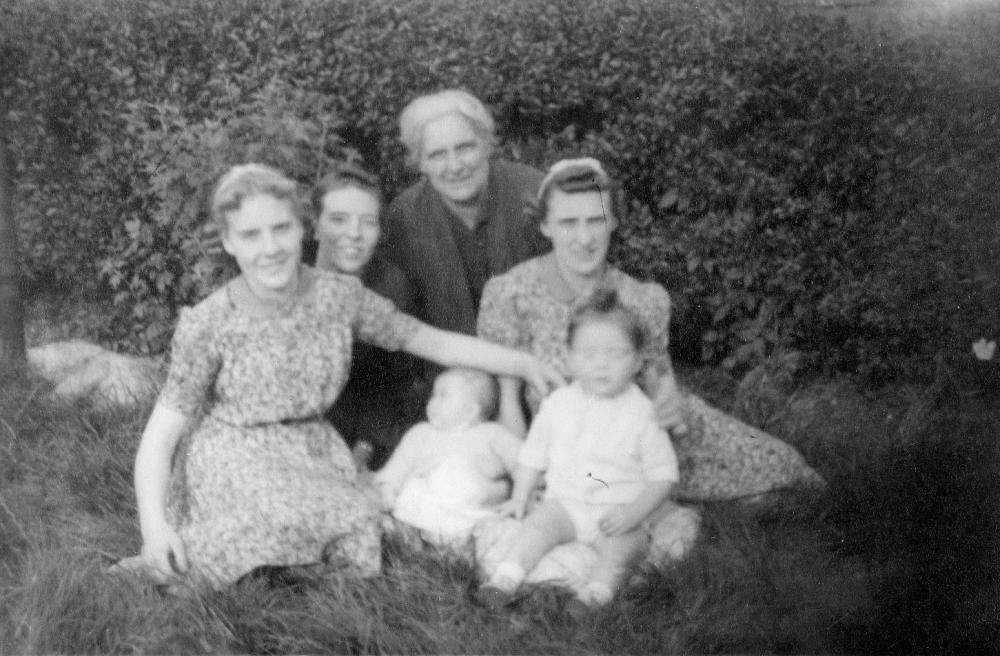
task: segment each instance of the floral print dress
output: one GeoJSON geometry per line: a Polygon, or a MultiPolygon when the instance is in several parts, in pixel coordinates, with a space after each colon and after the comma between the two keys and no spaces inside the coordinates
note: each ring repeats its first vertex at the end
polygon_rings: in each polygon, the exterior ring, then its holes
{"type": "MultiPolygon", "coordinates": [[[[681,413],[689,429],[686,435],[673,439],[681,471],[681,480],[674,494],[679,499],[701,501],[747,497],[795,485],[823,485],[822,479],[793,447],[714,408],[695,395],[682,392],[681,413]]],[[[506,273],[490,280],[484,288],[478,320],[478,334],[485,339],[530,352],[568,376],[566,334],[571,314],[578,300],[552,281],[555,275],[550,254],[520,263],[506,273]]],[[[609,265],[602,284],[616,289],[621,303],[639,316],[647,328],[647,345],[642,354],[645,366],[661,361],[669,369],[669,335],[670,299],[666,291],[655,282],[643,283],[609,265]]],[[[540,398],[529,389],[527,399],[532,414],[537,412],[540,398]]]]}
{"type": "Polygon", "coordinates": [[[353,337],[397,351],[415,335],[420,323],[397,310],[392,303],[365,288],[356,277],[310,270],[314,280],[308,292],[279,313],[261,319],[235,307],[225,287],[181,314],[173,339],[170,371],[159,402],[191,417],[204,413],[195,430],[186,440],[173,469],[167,516],[183,540],[193,576],[219,589],[261,565],[291,565],[327,562],[365,576],[380,570],[379,511],[361,491],[349,449],[321,414],[335,401],[348,376],[353,337]]]}

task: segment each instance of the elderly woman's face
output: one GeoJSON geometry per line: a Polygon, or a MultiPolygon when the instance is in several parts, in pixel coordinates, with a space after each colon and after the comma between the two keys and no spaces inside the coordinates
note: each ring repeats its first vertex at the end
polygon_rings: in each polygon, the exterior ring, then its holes
{"type": "Polygon", "coordinates": [[[317,267],[325,269],[334,269],[343,273],[358,275],[368,263],[373,255],[380,236],[380,224],[379,220],[380,202],[370,192],[354,187],[347,187],[327,192],[322,198],[321,210],[316,228],[318,242],[317,267]]]}
{"type": "Polygon", "coordinates": [[[434,189],[445,199],[457,203],[465,203],[476,200],[485,186],[489,172],[489,144],[480,137],[465,118],[458,114],[447,114],[427,123],[422,130],[422,145],[419,161],[419,169],[427,178],[434,189]]]}
{"type": "Polygon", "coordinates": [[[541,232],[552,242],[554,255],[561,269],[567,272],[582,276],[591,276],[600,273],[605,265],[612,233],[618,223],[611,211],[610,199],[606,193],[593,191],[566,193],[558,189],[552,189],[548,199],[546,216],[540,226],[541,232]]]}

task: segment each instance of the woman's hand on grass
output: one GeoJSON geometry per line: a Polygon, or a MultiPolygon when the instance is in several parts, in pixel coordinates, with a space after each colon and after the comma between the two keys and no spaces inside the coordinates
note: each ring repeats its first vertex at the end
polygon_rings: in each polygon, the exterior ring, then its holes
{"type": "Polygon", "coordinates": [[[174,578],[188,570],[188,563],[183,542],[177,532],[168,525],[164,524],[145,537],[141,553],[143,558],[149,565],[169,578],[174,578]]]}

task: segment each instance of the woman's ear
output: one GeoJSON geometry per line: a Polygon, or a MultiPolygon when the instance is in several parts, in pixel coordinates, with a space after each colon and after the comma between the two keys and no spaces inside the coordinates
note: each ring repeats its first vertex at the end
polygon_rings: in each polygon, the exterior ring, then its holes
{"type": "Polygon", "coordinates": [[[232,246],[228,238],[228,233],[224,232],[219,235],[222,246],[226,253],[232,256],[233,254],[232,246]]]}
{"type": "Polygon", "coordinates": [[[547,221],[547,217],[542,217],[538,223],[538,228],[542,235],[551,241],[552,240],[551,229],[547,221]]]}

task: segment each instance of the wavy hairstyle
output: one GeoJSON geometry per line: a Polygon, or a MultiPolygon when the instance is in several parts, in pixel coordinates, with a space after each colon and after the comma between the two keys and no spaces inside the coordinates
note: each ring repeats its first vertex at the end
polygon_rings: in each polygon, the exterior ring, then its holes
{"type": "Polygon", "coordinates": [[[535,197],[526,199],[524,214],[537,224],[543,223],[548,213],[548,204],[553,190],[557,189],[565,193],[576,193],[596,191],[606,195],[610,202],[610,212],[619,221],[624,217],[627,205],[624,193],[619,184],[607,174],[599,162],[594,158],[562,159],[551,166],[545,176],[535,197]]]}
{"type": "Polygon", "coordinates": [[[246,199],[260,195],[266,195],[279,200],[287,202],[293,213],[303,225],[307,225],[306,219],[307,215],[306,208],[296,183],[275,168],[257,163],[232,166],[219,180],[212,194],[210,204],[210,214],[213,226],[219,235],[225,235],[228,230],[228,218],[231,213],[238,210],[246,199]]]}
{"type": "Polygon", "coordinates": [[[329,192],[347,188],[355,188],[373,195],[380,207],[384,205],[384,198],[378,177],[373,174],[355,162],[347,161],[339,164],[331,171],[322,177],[313,189],[311,198],[314,208],[317,212],[321,211],[323,197],[329,192]]]}
{"type": "Polygon", "coordinates": [[[449,114],[457,114],[466,120],[472,129],[488,146],[491,153],[497,142],[495,121],[490,111],[478,98],[466,91],[459,89],[448,89],[436,93],[423,95],[412,100],[401,112],[398,120],[400,140],[406,148],[406,164],[414,168],[418,166],[423,145],[423,130],[427,123],[449,114]]]}

